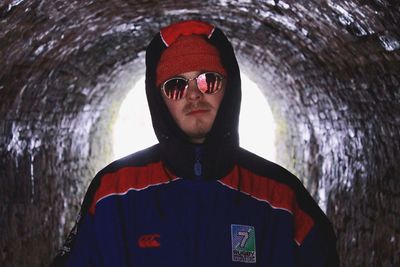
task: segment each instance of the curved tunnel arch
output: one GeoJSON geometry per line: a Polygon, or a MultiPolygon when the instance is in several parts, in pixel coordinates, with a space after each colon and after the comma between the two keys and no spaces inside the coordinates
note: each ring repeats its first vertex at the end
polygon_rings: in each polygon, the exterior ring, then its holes
{"type": "Polygon", "coordinates": [[[243,2],[192,2],[178,4],[166,1],[161,5],[146,1],[119,1],[104,3],[84,1],[69,3],[46,1],[7,1],[0,5],[0,60],[4,62],[0,75],[0,213],[0,261],[10,266],[40,266],[47,263],[60,245],[72,225],[88,183],[93,175],[110,160],[112,125],[123,98],[134,81],[143,74],[145,46],[160,27],[184,18],[201,18],[214,23],[224,30],[232,42],[245,72],[264,89],[278,125],[277,161],[299,176],[330,217],[338,236],[338,248],[344,266],[399,264],[397,249],[400,243],[398,220],[400,212],[399,182],[400,170],[397,163],[400,156],[400,92],[400,34],[399,30],[400,8],[389,1],[369,1],[363,5],[351,1],[336,4],[331,1],[317,4],[311,1],[305,3],[273,1],[243,2]]]}

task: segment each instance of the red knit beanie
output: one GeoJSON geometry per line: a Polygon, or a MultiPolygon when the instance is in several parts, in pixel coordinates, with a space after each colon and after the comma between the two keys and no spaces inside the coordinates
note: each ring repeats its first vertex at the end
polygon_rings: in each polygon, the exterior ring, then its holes
{"type": "Polygon", "coordinates": [[[156,71],[156,86],[158,87],[168,79],[179,74],[192,71],[214,71],[226,76],[226,71],[221,62],[218,50],[206,40],[207,37],[203,35],[194,34],[190,35],[179,36],[161,55],[156,71]]]}

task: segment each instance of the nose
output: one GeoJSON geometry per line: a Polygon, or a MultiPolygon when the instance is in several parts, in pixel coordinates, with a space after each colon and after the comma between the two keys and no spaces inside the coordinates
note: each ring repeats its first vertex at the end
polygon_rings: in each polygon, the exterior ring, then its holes
{"type": "Polygon", "coordinates": [[[203,96],[203,94],[199,89],[197,85],[196,79],[192,79],[194,80],[190,80],[188,84],[188,91],[186,97],[187,99],[192,101],[201,99],[203,96]]]}

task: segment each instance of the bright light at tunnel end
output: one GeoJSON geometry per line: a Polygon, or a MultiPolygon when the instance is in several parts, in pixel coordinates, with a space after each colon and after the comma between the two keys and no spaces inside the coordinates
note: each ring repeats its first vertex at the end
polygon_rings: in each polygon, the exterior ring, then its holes
{"type": "MultiPolygon", "coordinates": [[[[271,110],[266,99],[256,84],[250,80],[247,76],[241,73],[242,79],[242,98],[241,111],[239,121],[239,126],[240,146],[268,160],[275,161],[276,154],[275,141],[275,124],[271,110]]],[[[144,86],[145,86],[145,79],[144,77],[139,80],[128,94],[122,104],[113,131],[113,145],[114,159],[120,158],[158,143],[152,127],[150,112],[147,103],[144,86]]]]}

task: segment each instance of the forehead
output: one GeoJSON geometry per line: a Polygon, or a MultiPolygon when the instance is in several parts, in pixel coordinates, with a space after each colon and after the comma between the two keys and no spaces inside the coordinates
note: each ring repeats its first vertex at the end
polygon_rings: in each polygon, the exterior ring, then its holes
{"type": "Polygon", "coordinates": [[[208,72],[207,70],[200,70],[196,71],[191,71],[180,73],[176,75],[174,75],[171,77],[169,78],[178,77],[182,77],[187,79],[191,79],[196,77],[200,75],[201,73],[208,72]]]}

